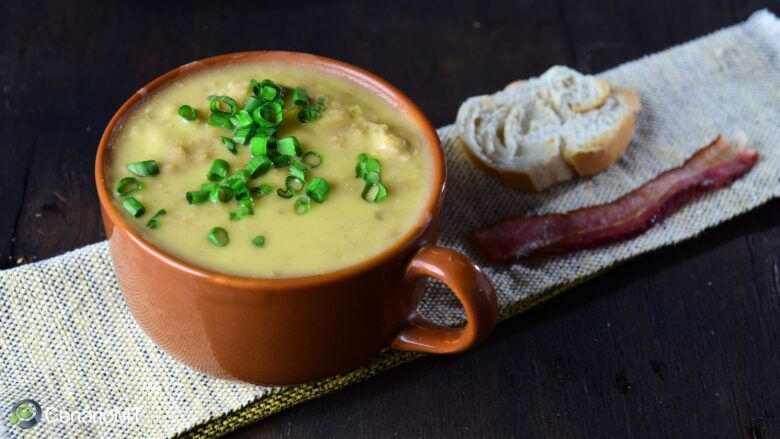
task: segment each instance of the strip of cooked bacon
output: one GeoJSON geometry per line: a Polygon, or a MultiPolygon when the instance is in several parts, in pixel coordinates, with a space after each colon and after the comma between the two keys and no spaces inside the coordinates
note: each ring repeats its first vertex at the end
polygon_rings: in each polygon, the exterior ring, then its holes
{"type": "Polygon", "coordinates": [[[639,188],[610,203],[578,209],[567,213],[514,218],[476,232],[474,238],[479,247],[489,258],[498,261],[507,261],[512,259],[564,253],[601,246],[630,238],[640,234],[698,195],[713,189],[727,185],[746,173],[754,166],[758,159],[758,152],[751,150],[745,150],[732,146],[723,136],[719,136],[709,145],[699,150],[680,167],[667,171],[639,188]]]}

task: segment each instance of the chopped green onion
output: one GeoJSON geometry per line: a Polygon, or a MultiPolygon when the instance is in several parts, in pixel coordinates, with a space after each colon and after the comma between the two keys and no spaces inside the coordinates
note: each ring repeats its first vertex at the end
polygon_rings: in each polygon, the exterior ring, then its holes
{"type": "Polygon", "coordinates": [[[145,177],[146,176],[153,176],[159,174],[159,169],[157,164],[155,160],[140,161],[142,162],[131,163],[126,166],[129,171],[139,176],[145,177]]]}
{"type": "Polygon", "coordinates": [[[133,197],[129,197],[124,200],[122,204],[126,211],[131,215],[136,218],[142,216],[146,211],[144,206],[133,197]]]}
{"type": "Polygon", "coordinates": [[[232,115],[231,121],[235,127],[243,127],[250,126],[253,122],[251,114],[245,109],[238,111],[233,117],[232,115]]]}
{"type": "Polygon", "coordinates": [[[212,113],[220,114],[228,116],[234,115],[238,110],[238,105],[236,101],[228,96],[218,96],[212,95],[207,98],[210,102],[210,109],[212,113]],[[225,104],[227,107],[226,109],[225,104]]]}
{"type": "Polygon", "coordinates": [[[248,186],[244,185],[236,190],[235,191],[235,199],[239,200],[239,204],[246,205],[250,207],[254,206],[254,202],[251,191],[248,186]],[[249,202],[249,204],[246,203],[249,202]]]}
{"type": "Polygon", "coordinates": [[[364,178],[364,180],[368,183],[377,183],[381,181],[381,175],[377,172],[367,172],[364,178]]]}
{"type": "Polygon", "coordinates": [[[365,174],[361,177],[368,181],[370,175],[375,174],[379,175],[381,171],[381,166],[378,160],[373,158],[369,158],[365,163],[365,174]]]}
{"type": "Polygon", "coordinates": [[[269,143],[272,143],[276,141],[275,137],[274,137],[279,127],[277,126],[262,127],[255,124],[254,127],[254,132],[253,130],[254,135],[263,136],[269,137],[269,143]]]}
{"type": "Polygon", "coordinates": [[[183,118],[189,121],[195,120],[197,116],[197,112],[194,108],[189,105],[184,105],[180,106],[178,110],[178,114],[183,118]]]}
{"type": "Polygon", "coordinates": [[[316,152],[312,151],[308,151],[302,156],[302,161],[311,168],[315,168],[321,165],[323,161],[322,155],[316,152]]]}
{"type": "Polygon", "coordinates": [[[224,186],[220,186],[210,192],[209,198],[213,203],[222,202],[226,202],[230,200],[233,196],[233,191],[230,187],[224,186]]]}
{"type": "Polygon", "coordinates": [[[242,197],[239,202],[239,205],[243,207],[253,207],[255,203],[254,204],[254,199],[252,198],[250,193],[247,190],[246,196],[242,197]]]}
{"type": "Polygon", "coordinates": [[[232,140],[238,144],[246,144],[251,137],[254,131],[254,127],[250,125],[251,126],[242,127],[238,128],[235,132],[232,140]]]}
{"type": "Polygon", "coordinates": [[[210,195],[210,191],[199,190],[201,191],[190,191],[186,192],[185,197],[188,203],[192,205],[193,204],[199,204],[209,200],[210,195]]]}
{"type": "Polygon", "coordinates": [[[356,167],[356,178],[360,178],[365,180],[369,183],[378,183],[381,179],[380,173],[381,171],[381,163],[376,159],[370,157],[364,153],[363,153],[358,156],[358,161],[356,167]]]}
{"type": "Polygon", "coordinates": [[[142,189],[143,185],[140,181],[133,177],[124,177],[118,181],[114,189],[115,196],[126,196],[138,190],[142,189]]]}
{"type": "Polygon", "coordinates": [[[261,235],[259,235],[254,238],[253,238],[251,242],[257,247],[264,247],[265,243],[265,237],[261,235]]]}
{"type": "Polygon", "coordinates": [[[290,157],[296,157],[301,155],[301,147],[299,142],[297,138],[293,136],[287,136],[289,137],[278,138],[276,142],[277,151],[282,155],[290,157]]]}
{"type": "Polygon", "coordinates": [[[245,169],[250,173],[250,177],[253,179],[263,175],[269,171],[273,166],[273,164],[270,159],[264,155],[259,155],[252,158],[247,164],[245,169]]]}
{"type": "Polygon", "coordinates": [[[201,191],[211,192],[216,190],[219,186],[219,184],[215,182],[209,182],[207,183],[203,183],[200,188],[201,191]]]}
{"type": "Polygon", "coordinates": [[[253,211],[252,207],[242,206],[240,206],[238,210],[235,212],[231,212],[229,215],[229,219],[233,221],[236,221],[241,219],[249,215],[253,215],[253,211]]]}
{"type": "Polygon", "coordinates": [[[260,98],[265,101],[272,101],[282,97],[283,92],[282,88],[273,81],[269,79],[266,79],[258,83],[256,80],[251,80],[250,83],[251,92],[253,96],[260,98]]]}
{"type": "Polygon", "coordinates": [[[233,125],[230,120],[230,116],[222,113],[218,113],[212,112],[209,117],[207,124],[209,125],[222,127],[228,129],[232,129],[233,125]]]}
{"type": "Polygon", "coordinates": [[[217,246],[222,247],[226,246],[229,242],[229,238],[228,233],[224,228],[220,227],[213,227],[208,234],[208,238],[211,243],[217,246]]]}
{"type": "Polygon", "coordinates": [[[382,200],[387,197],[387,191],[385,187],[382,183],[376,182],[378,183],[367,183],[362,193],[362,198],[366,201],[373,203],[378,202],[382,200]]]}
{"type": "Polygon", "coordinates": [[[308,196],[302,196],[295,202],[294,207],[295,211],[298,215],[302,215],[309,211],[311,207],[310,200],[308,196]]]}
{"type": "Polygon", "coordinates": [[[299,192],[303,189],[305,184],[304,181],[296,177],[289,175],[285,180],[285,185],[288,190],[292,190],[295,193],[299,192]]]}
{"type": "Polygon", "coordinates": [[[299,121],[303,123],[308,123],[320,118],[325,110],[326,108],[325,102],[323,98],[320,98],[314,106],[309,106],[304,108],[299,111],[298,116],[299,121]]]}
{"type": "Polygon", "coordinates": [[[281,189],[277,189],[277,195],[282,198],[288,199],[293,197],[296,193],[295,190],[289,188],[283,189],[279,188],[281,189]]]}
{"type": "Polygon", "coordinates": [[[302,106],[308,105],[309,99],[308,95],[305,89],[301,88],[295,88],[292,93],[292,100],[295,105],[302,106]]]}
{"type": "Polygon", "coordinates": [[[263,155],[263,156],[267,155],[268,151],[267,147],[269,138],[266,136],[256,136],[251,139],[250,143],[251,147],[251,155],[256,156],[263,155]]]}
{"type": "Polygon", "coordinates": [[[224,179],[227,175],[229,170],[229,166],[228,162],[222,159],[215,159],[211,167],[207,174],[207,179],[211,181],[220,181],[224,179]]]}
{"type": "Polygon", "coordinates": [[[273,188],[270,184],[264,183],[257,188],[258,190],[259,188],[260,193],[265,196],[269,195],[273,192],[273,188]]]}
{"type": "Polygon", "coordinates": [[[273,162],[274,167],[281,168],[289,165],[292,158],[288,156],[281,154],[275,150],[269,150],[268,158],[273,162]]]}
{"type": "Polygon", "coordinates": [[[283,118],[282,105],[278,101],[266,102],[252,112],[253,121],[262,127],[277,127],[282,122],[283,118]]]}
{"type": "Polygon", "coordinates": [[[306,194],[312,199],[318,203],[323,203],[328,197],[331,191],[329,183],[324,179],[319,177],[315,177],[311,181],[306,188],[306,194]]]}
{"type": "Polygon", "coordinates": [[[237,171],[231,175],[225,180],[225,184],[235,189],[236,184],[240,183],[245,184],[252,178],[250,172],[244,169],[242,169],[237,171]]]}
{"type": "Polygon", "coordinates": [[[307,166],[302,162],[296,159],[291,161],[289,169],[289,175],[304,182],[306,181],[306,177],[307,166]]]}
{"type": "Polygon", "coordinates": [[[158,228],[160,224],[159,218],[167,214],[167,211],[164,209],[160,209],[155,213],[147,223],[146,226],[147,228],[154,229],[158,228]]]}
{"type": "Polygon", "coordinates": [[[358,155],[356,167],[356,178],[361,178],[365,175],[366,171],[365,167],[368,160],[368,156],[365,152],[358,155]]]}
{"type": "Polygon", "coordinates": [[[231,139],[227,137],[221,136],[221,140],[223,144],[229,152],[235,155],[237,152],[236,143],[231,139]]]}
{"type": "Polygon", "coordinates": [[[247,99],[244,106],[244,110],[245,110],[251,114],[251,113],[263,103],[263,101],[257,97],[250,95],[247,99]]]}

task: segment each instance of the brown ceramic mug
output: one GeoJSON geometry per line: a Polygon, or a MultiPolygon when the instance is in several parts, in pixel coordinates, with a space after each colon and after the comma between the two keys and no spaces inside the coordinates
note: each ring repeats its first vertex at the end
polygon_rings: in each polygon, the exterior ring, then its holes
{"type": "Polygon", "coordinates": [[[218,376],[263,384],[288,384],[312,381],[359,365],[384,348],[436,353],[457,353],[475,346],[490,333],[498,317],[495,291],[488,277],[464,255],[449,249],[436,247],[446,175],[444,159],[437,133],[416,105],[398,90],[375,75],[345,63],[313,55],[285,52],[249,52],[214,57],[183,66],[164,74],[133,95],[111,119],[101,139],[97,153],[95,174],[102,215],[119,285],[133,315],[145,332],[163,349],[189,366],[218,376]],[[273,61],[297,64],[305,68],[320,69],[362,85],[403,112],[420,128],[434,163],[433,183],[425,213],[411,231],[381,254],[353,266],[326,274],[296,278],[270,279],[245,278],[209,271],[172,256],[144,241],[113,205],[105,174],[112,137],[121,120],[145,95],[185,74],[230,63],[273,61]],[[448,328],[430,322],[415,312],[425,288],[425,277],[437,277],[452,289],[466,311],[468,322],[463,328],[448,328]]]}

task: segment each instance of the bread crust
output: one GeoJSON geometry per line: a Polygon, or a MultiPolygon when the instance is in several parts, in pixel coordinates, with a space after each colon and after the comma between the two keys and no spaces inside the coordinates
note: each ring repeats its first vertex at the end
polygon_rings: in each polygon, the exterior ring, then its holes
{"type": "Polygon", "coordinates": [[[614,92],[622,96],[626,104],[632,111],[627,113],[616,126],[616,127],[605,136],[592,142],[566,159],[580,176],[588,176],[597,174],[605,170],[623,155],[629,144],[635,127],[636,113],[641,110],[641,106],[638,95],[630,89],[614,88],[614,92]]]}
{"type": "MultiPolygon", "coordinates": [[[[604,171],[613,163],[622,156],[629,144],[635,127],[636,115],[641,109],[640,97],[633,91],[628,89],[613,87],[612,91],[622,97],[624,103],[630,110],[613,129],[602,138],[596,140],[565,159],[579,176],[590,176],[604,171]]],[[[462,148],[466,153],[467,157],[483,172],[507,186],[525,192],[540,192],[548,186],[540,187],[530,173],[511,169],[498,168],[491,164],[484,161],[478,154],[471,150],[470,146],[461,140],[462,148]]],[[[524,81],[515,81],[507,86],[506,89],[521,86],[524,81]]]]}

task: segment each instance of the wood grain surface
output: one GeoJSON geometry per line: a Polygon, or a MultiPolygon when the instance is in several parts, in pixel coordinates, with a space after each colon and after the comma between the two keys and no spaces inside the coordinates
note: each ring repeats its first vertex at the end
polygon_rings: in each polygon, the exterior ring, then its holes
{"type": "MultiPolygon", "coordinates": [[[[586,72],[597,72],[743,20],[762,6],[780,13],[780,2],[734,1],[420,1],[368,2],[320,1],[275,2],[53,1],[2,1],[0,10],[0,269],[44,258],[103,239],[92,174],[94,153],[99,137],[112,114],[130,94],[161,73],[195,59],[233,51],[271,49],[305,51],[341,59],[376,72],[409,94],[439,127],[451,122],[462,99],[498,89],[513,80],[539,74],[552,64],[566,64],[586,72]]],[[[684,244],[640,257],[498,327],[494,335],[481,347],[464,355],[424,358],[322,399],[305,404],[238,431],[234,437],[568,437],[641,437],[780,438],[780,201],[775,201],[684,244]]]]}

